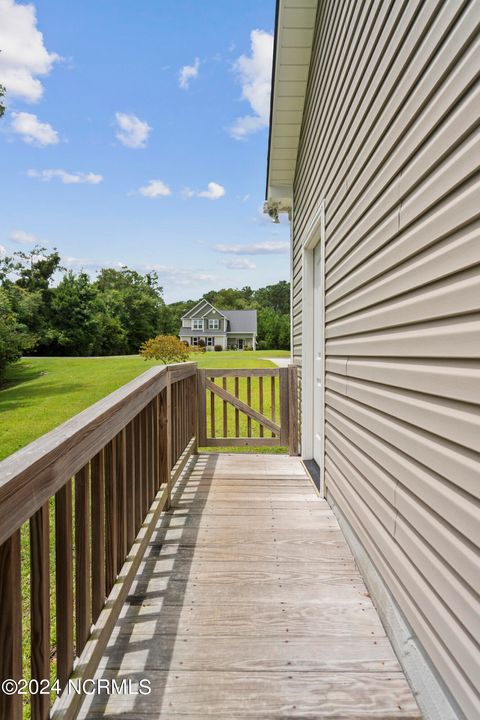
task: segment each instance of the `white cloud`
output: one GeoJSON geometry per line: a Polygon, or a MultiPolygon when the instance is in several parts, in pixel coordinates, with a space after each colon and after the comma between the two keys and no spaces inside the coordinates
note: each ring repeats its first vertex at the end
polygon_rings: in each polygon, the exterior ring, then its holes
{"type": "Polygon", "coordinates": [[[200,191],[194,190],[187,186],[183,188],[181,192],[182,196],[186,198],[190,198],[195,196],[212,200],[217,200],[224,196],[226,192],[225,188],[221,185],[217,183],[213,182],[209,182],[206,190],[200,191]]]}
{"type": "Polygon", "coordinates": [[[185,90],[189,88],[190,81],[197,78],[199,74],[200,60],[196,57],[193,65],[186,65],[181,68],[179,72],[179,87],[185,90]]]}
{"type": "Polygon", "coordinates": [[[24,112],[13,112],[12,117],[11,128],[13,132],[19,134],[24,142],[42,147],[49,145],[57,144],[59,140],[58,132],[49,124],[40,122],[35,114],[24,112]]]}
{"type": "Polygon", "coordinates": [[[38,238],[34,235],[23,230],[15,230],[10,234],[9,239],[16,244],[23,245],[34,245],[38,243],[38,238]]]}
{"type": "Polygon", "coordinates": [[[251,56],[242,55],[238,58],[233,67],[236,76],[242,87],[242,98],[250,104],[253,114],[237,118],[230,130],[231,137],[242,141],[250,134],[267,127],[269,123],[271,82],[273,47],[273,35],[261,30],[252,30],[251,35],[251,56]]]}
{"type": "Polygon", "coordinates": [[[151,198],[155,198],[161,196],[168,196],[172,194],[170,189],[163,181],[159,180],[151,180],[148,185],[139,188],[137,193],[145,197],[151,198]]]}
{"type": "Polygon", "coordinates": [[[106,267],[111,268],[120,269],[126,266],[126,263],[118,261],[101,261],[89,258],[79,258],[71,256],[62,257],[62,263],[66,268],[85,270],[99,270],[106,267]]]}
{"type": "Polygon", "coordinates": [[[117,138],[123,145],[134,149],[145,148],[151,129],[147,122],[141,120],[136,116],[132,114],[128,114],[117,112],[115,116],[118,129],[116,133],[117,138]]]}
{"type": "Polygon", "coordinates": [[[208,189],[197,193],[198,197],[200,197],[212,200],[217,200],[224,196],[226,192],[224,187],[218,183],[212,182],[208,182],[208,189]]]}
{"type": "Polygon", "coordinates": [[[234,258],[224,262],[224,266],[230,269],[256,269],[256,264],[252,261],[247,258],[234,258]]]}
{"type": "Polygon", "coordinates": [[[174,280],[177,284],[186,285],[192,285],[196,281],[206,282],[215,280],[215,276],[211,274],[203,272],[195,272],[188,270],[180,269],[177,267],[158,264],[147,264],[142,266],[143,269],[147,271],[154,271],[166,279],[174,280]]]}
{"type": "Polygon", "coordinates": [[[55,62],[60,60],[60,56],[55,53],[48,52],[44,44],[44,39],[42,34],[37,28],[36,10],[34,4],[20,4],[10,0],[0,0],[0,76],[2,83],[6,86],[9,96],[21,98],[29,102],[36,102],[40,100],[43,94],[43,85],[37,76],[45,76],[49,74],[55,62]]]}
{"type": "Polygon", "coordinates": [[[269,254],[279,254],[288,252],[289,248],[289,243],[286,241],[264,241],[262,242],[247,244],[216,244],[213,249],[217,252],[221,253],[250,255],[269,254]]]}
{"type": "Polygon", "coordinates": [[[49,181],[57,177],[65,184],[98,184],[104,180],[102,176],[97,174],[80,172],[71,173],[61,169],[47,169],[40,171],[31,169],[26,172],[29,177],[34,177],[39,178],[44,181],[49,181]]]}

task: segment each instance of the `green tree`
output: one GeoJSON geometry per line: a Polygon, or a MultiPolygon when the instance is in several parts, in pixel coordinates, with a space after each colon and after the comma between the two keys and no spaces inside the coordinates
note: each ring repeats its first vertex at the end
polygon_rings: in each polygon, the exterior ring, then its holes
{"type": "Polygon", "coordinates": [[[120,270],[112,269],[102,269],[94,285],[100,294],[106,310],[106,314],[116,319],[125,332],[123,352],[136,353],[142,342],[163,332],[169,320],[167,309],[162,296],[163,291],[158,282],[158,277],[156,273],[148,273],[144,275],[125,267],[120,270]]]}
{"type": "Polygon", "coordinates": [[[278,313],[284,315],[288,315],[290,311],[290,283],[286,281],[281,281],[275,284],[267,286],[259,289],[254,292],[254,299],[257,307],[270,307],[278,313]]]}
{"type": "Polygon", "coordinates": [[[70,270],[63,278],[55,289],[52,301],[53,321],[52,335],[56,346],[56,354],[77,356],[97,354],[101,351],[104,327],[104,309],[100,300],[97,289],[93,286],[87,273],[83,272],[76,275],[70,270]]]}
{"type": "Polygon", "coordinates": [[[50,354],[50,345],[52,341],[52,317],[51,306],[53,281],[57,272],[63,270],[60,264],[60,256],[56,249],[48,254],[46,248],[37,245],[30,251],[19,251],[0,260],[0,283],[4,288],[9,289],[11,298],[15,303],[14,288],[20,288],[31,297],[35,310],[27,322],[29,330],[36,337],[36,345],[35,352],[41,354],[50,354]]]}
{"type": "Polygon", "coordinates": [[[19,359],[24,351],[29,349],[33,346],[35,339],[33,335],[29,332],[28,328],[21,320],[14,310],[13,304],[8,292],[5,288],[0,287],[0,379],[1,379],[8,365],[19,359]]]}

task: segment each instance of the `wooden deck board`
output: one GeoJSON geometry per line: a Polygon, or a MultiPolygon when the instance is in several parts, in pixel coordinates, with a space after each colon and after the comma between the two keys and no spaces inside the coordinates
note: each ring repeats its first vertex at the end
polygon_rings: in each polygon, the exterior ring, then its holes
{"type": "Polygon", "coordinates": [[[173,509],[161,516],[97,673],[97,677],[132,680],[149,679],[152,689],[150,695],[96,695],[86,698],[80,718],[115,718],[148,720],[222,718],[226,720],[292,718],[367,719],[420,718],[417,706],[334,516],[327,504],[319,499],[298,458],[260,455],[202,455],[179,481],[173,494],[173,509]]]}

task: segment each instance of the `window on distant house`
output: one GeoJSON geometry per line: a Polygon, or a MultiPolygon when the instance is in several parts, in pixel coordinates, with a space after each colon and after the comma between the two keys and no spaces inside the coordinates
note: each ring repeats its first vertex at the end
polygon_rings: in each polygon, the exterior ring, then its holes
{"type": "Polygon", "coordinates": [[[201,319],[193,319],[192,324],[192,328],[195,329],[202,329],[203,331],[203,320],[201,319]]]}
{"type": "Polygon", "coordinates": [[[209,335],[206,339],[206,343],[207,347],[212,347],[214,344],[214,337],[210,336],[209,335]]]}
{"type": "Polygon", "coordinates": [[[208,328],[211,329],[219,329],[219,319],[209,319],[208,322],[208,328]]]}
{"type": "Polygon", "coordinates": [[[191,342],[192,345],[194,346],[198,346],[199,337],[192,337],[191,342]]]}

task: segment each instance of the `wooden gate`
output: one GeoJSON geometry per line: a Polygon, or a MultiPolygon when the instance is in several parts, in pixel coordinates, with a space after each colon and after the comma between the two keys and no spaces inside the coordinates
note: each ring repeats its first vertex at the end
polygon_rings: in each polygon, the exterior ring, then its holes
{"type": "Polygon", "coordinates": [[[198,445],[202,447],[275,446],[288,447],[290,455],[298,455],[298,383],[296,366],[292,365],[286,368],[264,369],[198,369],[198,445]]]}

